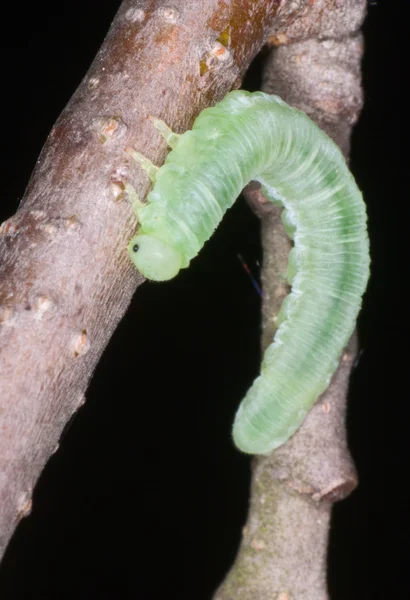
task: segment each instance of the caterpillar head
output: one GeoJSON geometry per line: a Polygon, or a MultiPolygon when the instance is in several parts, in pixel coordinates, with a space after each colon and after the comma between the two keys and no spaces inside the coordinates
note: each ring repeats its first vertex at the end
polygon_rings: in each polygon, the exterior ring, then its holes
{"type": "Polygon", "coordinates": [[[179,251],[160,239],[148,234],[138,234],[131,239],[128,249],[131,258],[137,269],[146,277],[151,280],[162,281],[170,279],[177,275],[182,266],[182,257],[179,251]]]}

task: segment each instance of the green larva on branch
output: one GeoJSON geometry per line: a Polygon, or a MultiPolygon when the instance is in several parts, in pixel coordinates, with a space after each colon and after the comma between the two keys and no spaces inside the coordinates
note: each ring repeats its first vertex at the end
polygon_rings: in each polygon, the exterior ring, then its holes
{"type": "Polygon", "coordinates": [[[361,195],[338,147],[302,112],[290,107],[278,97],[258,92],[232,91],[222,102],[201,112],[190,131],[178,137],[159,120],[152,119],[172,148],[160,170],[134,150],[128,151],[147,171],[154,183],[146,204],[140,203],[131,187],[127,186],[141,227],[129,245],[130,255],[138,270],[149,279],[162,281],[172,278],[196,256],[247,183],[252,180],[260,181],[266,198],[284,207],[283,216],[284,226],[295,244],[289,256],[288,278],[292,288],[279,314],[279,326],[274,340],[264,355],[261,371],[237,411],[233,428],[233,437],[238,449],[253,454],[266,454],[286,442],[300,426],[310,408],[325,389],[337,366],[339,357],[353,330],[369,275],[369,255],[365,207],[361,195]]]}

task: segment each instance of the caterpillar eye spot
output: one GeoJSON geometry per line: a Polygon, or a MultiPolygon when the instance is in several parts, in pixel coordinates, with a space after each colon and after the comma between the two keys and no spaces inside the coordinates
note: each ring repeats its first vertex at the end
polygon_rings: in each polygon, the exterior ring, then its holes
{"type": "Polygon", "coordinates": [[[181,268],[183,258],[178,249],[170,245],[163,240],[152,235],[143,233],[138,233],[129,243],[130,256],[136,267],[143,275],[149,279],[157,281],[164,281],[175,277],[181,268]]]}

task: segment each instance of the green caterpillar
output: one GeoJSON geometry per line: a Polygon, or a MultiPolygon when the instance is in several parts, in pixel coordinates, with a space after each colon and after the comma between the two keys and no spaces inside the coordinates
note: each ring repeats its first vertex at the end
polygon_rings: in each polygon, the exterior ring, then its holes
{"type": "Polygon", "coordinates": [[[294,241],[294,247],[290,252],[287,276],[292,288],[281,309],[275,339],[265,352],[260,372],[238,409],[233,426],[234,443],[243,451],[254,454],[266,454],[286,442],[300,426],[310,408],[325,389],[338,364],[338,359],[353,330],[369,275],[369,247],[366,226],[366,212],[362,197],[339,149],[304,113],[289,106],[278,97],[258,92],[232,91],[218,104],[201,112],[190,131],[178,136],[159,120],[152,119],[172,148],[160,170],[135,151],[128,151],[149,173],[155,183],[146,204],[140,203],[134,191],[128,186],[140,226],[138,233],[129,243],[129,253],[137,269],[148,278],[160,281],[172,278],[196,256],[247,183],[252,180],[260,181],[266,198],[284,207],[283,220],[287,232],[294,241]]]}

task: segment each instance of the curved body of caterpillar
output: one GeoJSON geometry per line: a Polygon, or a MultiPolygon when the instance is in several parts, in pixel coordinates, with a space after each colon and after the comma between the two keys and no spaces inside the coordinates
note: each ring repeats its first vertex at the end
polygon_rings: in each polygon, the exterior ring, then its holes
{"type": "Polygon", "coordinates": [[[136,266],[147,278],[162,280],[172,277],[197,254],[249,180],[259,181],[267,198],[282,205],[284,226],[295,244],[289,256],[288,277],[292,289],[279,312],[279,326],[274,340],[265,353],[260,373],[237,410],[233,430],[234,442],[243,452],[265,454],[286,442],[301,424],[308,411],[327,386],[337,366],[339,357],[353,330],[369,274],[369,258],[365,208],[360,193],[339,149],[305,114],[286,105],[280,98],[259,92],[233,91],[219,104],[200,113],[191,130],[171,140],[171,133],[163,133],[174,147],[155,176],[155,183],[146,205],[140,205],[136,210],[140,224],[139,233],[130,241],[129,252],[136,266]]]}

